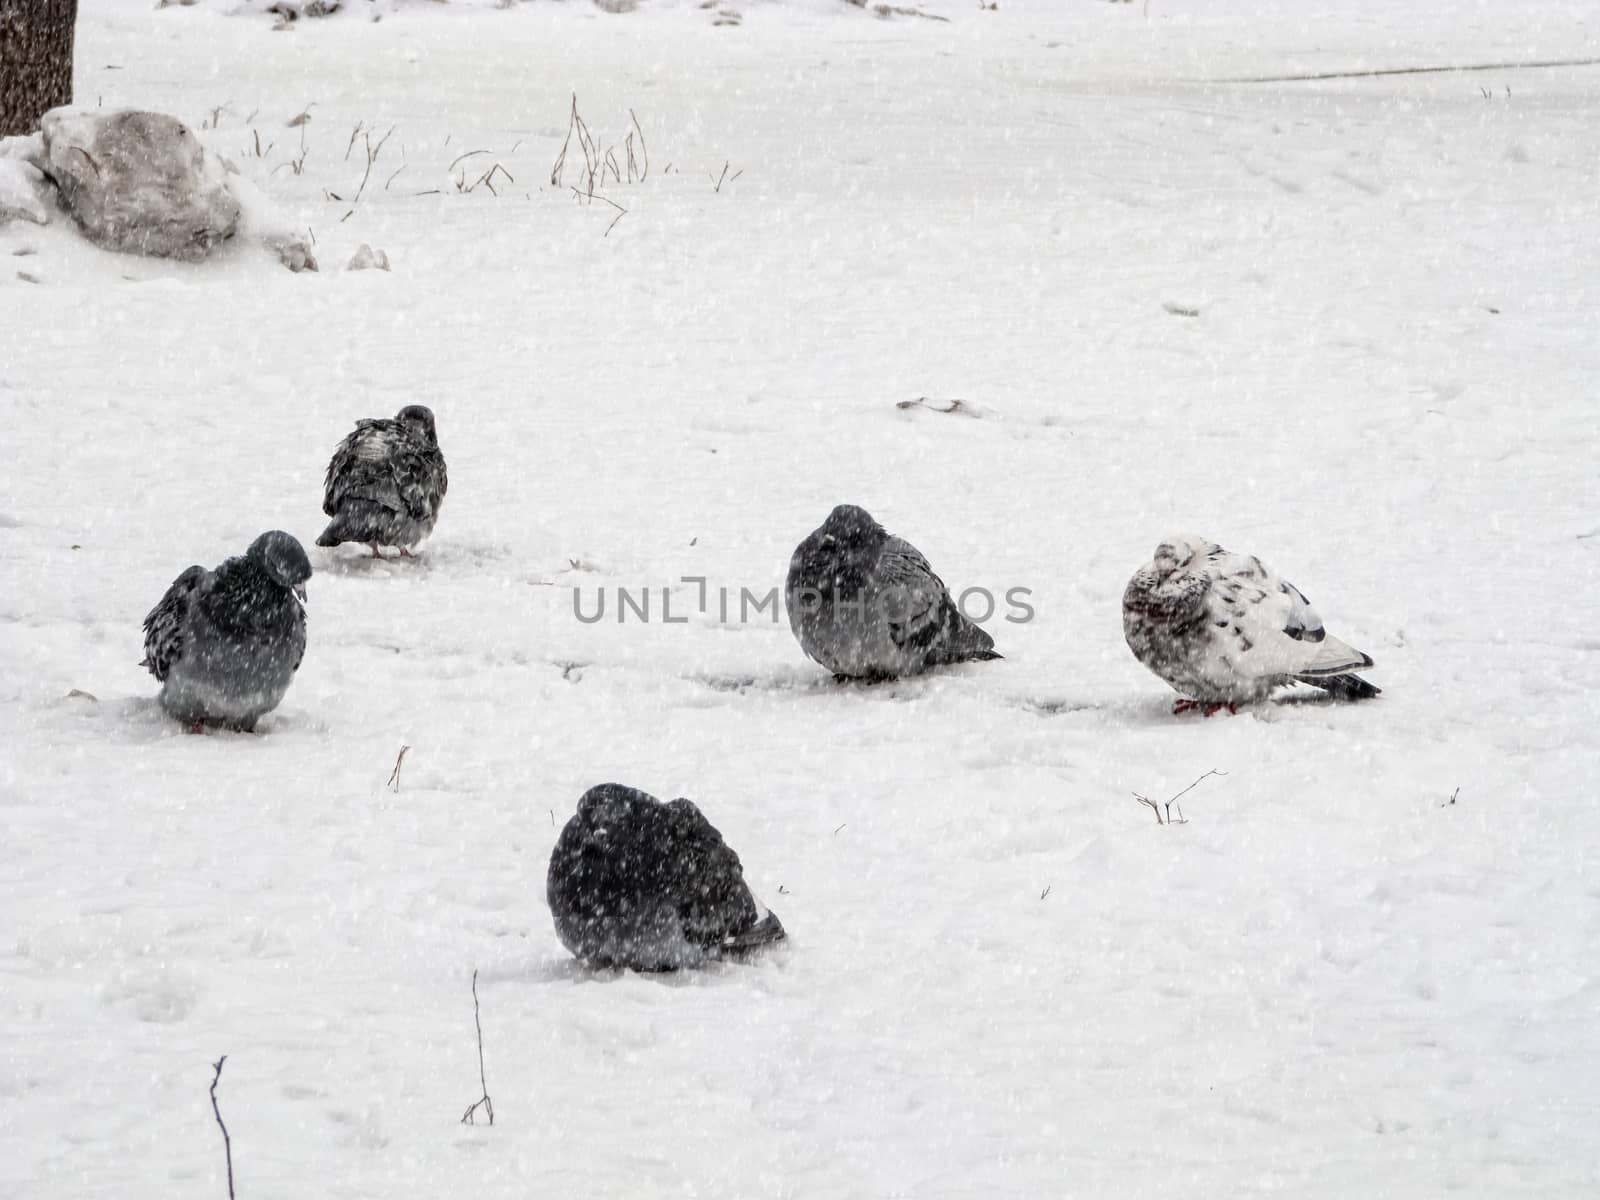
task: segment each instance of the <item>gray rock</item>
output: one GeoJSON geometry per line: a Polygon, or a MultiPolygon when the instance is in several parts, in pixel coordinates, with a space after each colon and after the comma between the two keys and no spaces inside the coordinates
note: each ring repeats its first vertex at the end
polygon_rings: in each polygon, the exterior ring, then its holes
{"type": "Polygon", "coordinates": [[[280,263],[293,273],[310,272],[318,272],[318,263],[307,241],[302,238],[275,239],[268,237],[263,244],[276,255],[280,263]]]}
{"type": "Polygon", "coordinates": [[[375,251],[370,245],[363,243],[347,265],[347,269],[353,271],[357,270],[376,269],[390,271],[390,262],[386,253],[380,249],[375,251]]]}
{"type": "Polygon", "coordinates": [[[47,173],[57,185],[61,202],[90,241],[109,250],[199,262],[237,232],[241,206],[228,189],[220,163],[206,151],[185,124],[166,114],[134,110],[96,111],[60,107],[45,114],[41,122],[47,173]]]}

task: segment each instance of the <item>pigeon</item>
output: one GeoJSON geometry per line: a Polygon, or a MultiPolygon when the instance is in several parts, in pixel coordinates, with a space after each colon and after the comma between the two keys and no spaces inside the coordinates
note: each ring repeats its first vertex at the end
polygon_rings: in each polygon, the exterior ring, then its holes
{"type": "Polygon", "coordinates": [[[786,581],[786,607],[791,628],[805,655],[832,671],[838,679],[883,680],[918,674],[938,665],[1001,658],[990,636],[962,614],[924,556],[911,544],[886,532],[863,508],[842,504],[794,552],[786,581]]]}
{"type": "Polygon", "coordinates": [[[411,549],[431,533],[448,486],[445,460],[438,446],[433,412],[422,404],[403,407],[393,419],[361,419],[336,449],[326,472],[323,512],[333,518],[317,540],[319,546],[332,547],[348,541],[367,544],[375,557],[382,557],[380,546],[398,546],[401,557],[412,557],[411,549]]]}
{"type": "Polygon", "coordinates": [[[557,840],[548,869],[547,898],[559,939],[570,952],[588,965],[654,972],[696,967],[716,960],[741,960],[786,936],[779,919],[756,900],[745,883],[739,858],[691,801],[678,798],[666,804],[639,790],[613,783],[588,789],[557,840]]]}
{"type": "Polygon", "coordinates": [[[313,572],[301,543],[288,533],[276,530],[258,536],[242,557],[229,558],[212,572],[196,565],[181,573],[145,620],[144,665],[162,684],[159,701],[163,710],[198,733],[205,725],[250,732],[260,717],[278,706],[303,658],[306,643],[305,582],[313,572]]]}
{"type": "Polygon", "coordinates": [[[1265,567],[1258,558],[1232,553],[1203,537],[1173,536],[1159,544],[1152,562],[1134,574],[1123,595],[1124,638],[1137,659],[1181,694],[1174,712],[1202,706],[1208,716],[1221,708],[1262,700],[1277,686],[1297,681],[1315,685],[1344,700],[1368,699],[1381,691],[1351,672],[1374,665],[1371,657],[1328,634],[1303,592],[1265,567]]]}

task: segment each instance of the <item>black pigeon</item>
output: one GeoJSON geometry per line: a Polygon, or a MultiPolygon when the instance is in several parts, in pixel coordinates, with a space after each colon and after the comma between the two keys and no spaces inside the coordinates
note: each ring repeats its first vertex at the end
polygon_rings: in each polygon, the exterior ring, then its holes
{"type": "Polygon", "coordinates": [[[740,959],[786,937],[779,919],[754,898],[744,880],[740,859],[690,800],[680,798],[665,804],[640,790],[607,783],[587,790],[556,843],[547,874],[547,899],[561,943],[580,960],[597,967],[623,967],[641,971],[677,970],[723,959],[740,959]]]}
{"type": "Polygon", "coordinates": [[[448,484],[445,460],[438,446],[433,412],[423,405],[402,407],[394,419],[361,419],[336,449],[326,472],[323,511],[333,518],[317,540],[319,546],[336,546],[347,541],[368,544],[374,557],[382,557],[380,546],[398,546],[401,556],[411,557],[411,549],[432,533],[448,484]]]}
{"type": "Polygon", "coordinates": [[[1199,706],[1211,711],[1265,699],[1276,686],[1299,682],[1315,685],[1342,699],[1370,699],[1381,690],[1352,672],[1375,665],[1371,657],[1326,632],[1321,619],[1300,590],[1265,567],[1258,558],[1229,552],[1204,537],[1178,535],[1167,538],[1157,548],[1153,560],[1132,577],[1123,596],[1123,622],[1126,641],[1138,660],[1182,695],[1175,710],[1199,706]]]}
{"type": "Polygon", "coordinates": [[[251,732],[259,718],[279,704],[302,660],[306,643],[305,582],[313,572],[301,543],[288,533],[274,530],[258,536],[243,556],[228,559],[213,571],[192,565],[175,580],[157,606],[145,618],[144,664],[163,685],[158,701],[169,715],[197,729],[204,724],[251,732]]]}
{"type": "Polygon", "coordinates": [[[890,534],[862,508],[841,504],[794,552],[787,577],[786,606],[791,628],[806,655],[843,678],[886,679],[918,674],[938,665],[999,658],[992,637],[963,615],[924,556],[911,544],[890,534]]]}

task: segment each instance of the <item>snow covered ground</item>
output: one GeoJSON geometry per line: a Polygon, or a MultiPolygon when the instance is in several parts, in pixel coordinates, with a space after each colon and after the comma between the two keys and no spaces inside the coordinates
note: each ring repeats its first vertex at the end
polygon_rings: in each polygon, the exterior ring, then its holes
{"type": "Polygon", "coordinates": [[[207,267],[108,257],[57,225],[0,227],[0,881],[0,1196],[142,1198],[226,1195],[209,1064],[229,1055],[218,1090],[242,1197],[1593,1196],[1600,1178],[1600,823],[1594,815],[1600,658],[1600,67],[1245,84],[1220,80],[1406,66],[1600,57],[1600,11],[1564,0],[1273,2],[924,1],[945,23],[823,2],[482,7],[394,5],[275,32],[263,13],[85,0],[78,30],[78,102],[156,107],[184,118],[315,234],[321,273],[295,275],[243,242],[207,267]],[[272,526],[315,538],[326,458],[355,419],[431,404],[453,483],[436,535],[414,565],[315,550],[306,664],[261,736],[184,736],[158,713],[138,623],[182,567],[215,564],[272,526]],[[542,895],[548,850],[584,788],[609,779],[695,800],[722,829],[792,941],[762,964],[673,978],[585,974],[559,948],[542,895]],[[1258,554],[1306,590],[1335,631],[1379,659],[1373,704],[1280,703],[1229,718],[1171,717],[1172,694],[1123,647],[1117,602],[1126,579],[1174,529],[1258,554]],[[697,585],[762,593],[781,582],[792,547],[839,501],[857,502],[923,549],[953,587],[1031,588],[1035,620],[990,625],[1007,660],[872,689],[836,688],[771,617],[691,613],[697,585]],[[601,143],[621,147],[636,114],[651,172],[588,203],[549,181],[573,99],[601,143]],[[479,1088],[470,980],[476,969],[494,1128],[457,1123],[479,1088]],[[654,621],[616,623],[615,589],[650,587],[654,621]],[[1132,797],[1168,798],[1211,769],[1167,827],[1132,797]],[[388,252],[392,272],[339,270],[363,242],[388,252]]]}

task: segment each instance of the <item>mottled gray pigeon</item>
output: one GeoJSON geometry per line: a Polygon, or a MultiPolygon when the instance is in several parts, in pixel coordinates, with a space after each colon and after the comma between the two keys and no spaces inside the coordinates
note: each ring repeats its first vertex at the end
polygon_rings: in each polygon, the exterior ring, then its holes
{"type": "Polygon", "coordinates": [[[694,967],[716,959],[740,959],[786,936],[779,920],[753,897],[744,880],[739,858],[691,801],[681,798],[666,804],[641,791],[618,784],[605,784],[587,790],[556,843],[547,874],[547,898],[559,939],[578,959],[595,966],[657,971],[694,967]]]}
{"type": "Polygon", "coordinates": [[[348,541],[367,544],[375,557],[381,557],[380,546],[398,546],[401,556],[411,557],[411,549],[431,533],[448,486],[445,460],[438,446],[433,412],[423,405],[411,405],[401,409],[394,419],[361,419],[336,449],[326,472],[323,511],[333,519],[317,540],[319,546],[335,546],[348,541]]]}
{"type": "Polygon", "coordinates": [[[1274,687],[1297,681],[1315,685],[1342,699],[1367,699],[1381,690],[1350,672],[1373,666],[1372,658],[1326,633],[1321,620],[1302,592],[1266,568],[1257,558],[1228,552],[1203,537],[1174,535],[1157,547],[1154,560],[1134,575],[1123,597],[1123,621],[1126,640],[1137,659],[1181,694],[1174,711],[1203,706],[1207,714],[1265,698],[1274,687]]]}
{"type": "Polygon", "coordinates": [[[260,717],[278,706],[301,662],[306,644],[305,581],[313,574],[301,543],[288,533],[274,530],[258,536],[242,557],[229,558],[212,572],[197,565],[184,570],[145,619],[144,665],[163,684],[159,699],[162,709],[197,732],[205,724],[251,732],[260,717]]]}
{"type": "Polygon", "coordinates": [[[786,606],[791,628],[805,654],[840,677],[882,680],[917,674],[939,665],[1000,658],[989,635],[962,614],[924,556],[915,547],[888,532],[860,507],[841,504],[794,552],[787,577],[786,606]]]}

